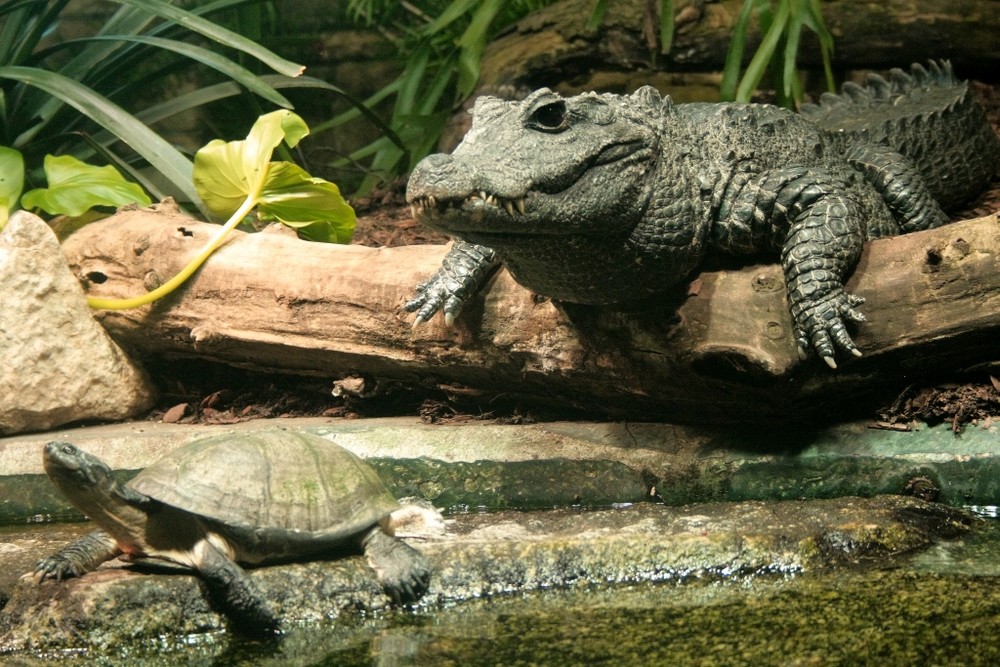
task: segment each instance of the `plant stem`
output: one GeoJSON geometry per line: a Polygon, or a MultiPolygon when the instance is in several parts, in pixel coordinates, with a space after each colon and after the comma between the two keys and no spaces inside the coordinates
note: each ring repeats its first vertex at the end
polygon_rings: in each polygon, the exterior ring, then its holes
{"type": "Polygon", "coordinates": [[[173,291],[187,280],[208,258],[222,243],[231,230],[247,215],[252,211],[259,198],[259,193],[253,193],[244,202],[196,257],[171,279],[157,288],[140,296],[124,299],[109,299],[97,297],[88,297],[87,302],[90,307],[95,309],[122,310],[134,308],[148,304],[165,296],[173,291]]]}

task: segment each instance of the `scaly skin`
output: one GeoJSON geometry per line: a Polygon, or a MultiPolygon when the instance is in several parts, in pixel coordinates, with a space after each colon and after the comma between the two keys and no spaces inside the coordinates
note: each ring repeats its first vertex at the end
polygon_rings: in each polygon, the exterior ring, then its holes
{"type": "Polygon", "coordinates": [[[954,79],[948,64],[931,63],[929,71],[915,64],[909,74],[894,69],[887,80],[870,76],[866,87],[846,85],[841,96],[828,95],[800,115],[768,105],[718,104],[675,105],[648,86],[629,96],[588,94],[564,98],[543,88],[519,103],[485,97],[476,102],[472,128],[452,155],[432,155],[416,165],[406,195],[419,221],[458,238],[439,272],[417,288],[417,296],[405,306],[423,323],[441,309],[451,321],[501,262],[527,288],[554,299],[585,304],[616,304],[660,294],[689,275],[709,253],[740,254],[774,253],[782,263],[800,353],[813,349],[833,368],[837,351],[861,355],[848,333],[848,323],[864,321],[859,299],[842,288],[866,240],[945,224],[948,220],[938,201],[954,207],[978,192],[995,172],[1000,146],[964,84],[954,79]]]}

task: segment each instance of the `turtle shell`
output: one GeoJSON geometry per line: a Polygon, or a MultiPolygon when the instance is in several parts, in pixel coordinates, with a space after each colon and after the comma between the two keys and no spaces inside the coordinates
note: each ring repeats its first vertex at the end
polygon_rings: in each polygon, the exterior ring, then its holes
{"type": "Polygon", "coordinates": [[[216,436],[199,440],[174,450],[138,474],[129,484],[135,490],[167,505],[208,518],[223,526],[280,536],[330,538],[354,534],[373,526],[399,506],[372,468],[359,457],[332,442],[312,434],[274,429],[250,434],[216,436]]]}

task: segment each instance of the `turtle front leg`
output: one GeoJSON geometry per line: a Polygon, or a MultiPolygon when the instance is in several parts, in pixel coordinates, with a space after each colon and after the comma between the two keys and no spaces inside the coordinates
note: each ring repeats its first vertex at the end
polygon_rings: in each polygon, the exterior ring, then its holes
{"type": "Polygon", "coordinates": [[[280,633],[280,621],[272,610],[260,590],[244,570],[207,540],[203,540],[194,547],[194,566],[205,583],[210,599],[229,619],[233,629],[244,634],[257,635],[271,635],[280,633]]]}
{"type": "Polygon", "coordinates": [[[430,567],[424,555],[400,540],[388,534],[377,526],[363,537],[361,543],[366,557],[387,594],[397,604],[413,602],[419,599],[427,590],[430,579],[430,567]]]}
{"type": "Polygon", "coordinates": [[[61,580],[66,578],[79,576],[95,569],[101,564],[123,553],[113,538],[103,530],[98,530],[88,534],[52,555],[41,560],[35,565],[34,575],[41,581],[52,579],[61,580]]]}

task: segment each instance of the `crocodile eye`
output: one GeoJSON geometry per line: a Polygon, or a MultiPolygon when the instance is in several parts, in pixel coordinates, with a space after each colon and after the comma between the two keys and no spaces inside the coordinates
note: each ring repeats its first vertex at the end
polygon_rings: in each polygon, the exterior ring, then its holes
{"type": "Polygon", "coordinates": [[[529,117],[529,124],[536,129],[548,132],[558,132],[567,129],[568,125],[568,116],[565,102],[561,101],[557,101],[542,106],[534,110],[529,117]]]}

